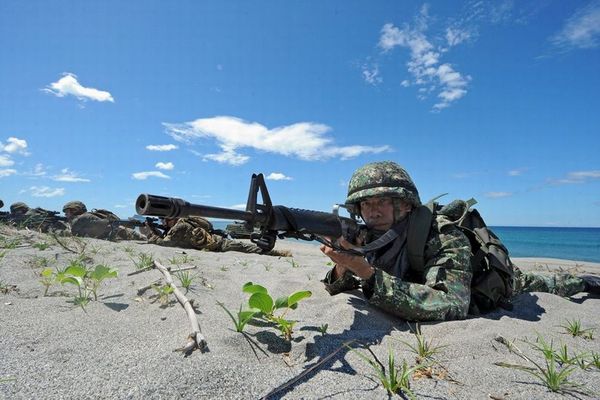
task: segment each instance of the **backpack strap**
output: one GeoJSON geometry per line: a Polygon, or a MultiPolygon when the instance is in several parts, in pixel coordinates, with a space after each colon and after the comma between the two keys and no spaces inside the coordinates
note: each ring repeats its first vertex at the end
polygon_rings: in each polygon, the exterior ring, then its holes
{"type": "Polygon", "coordinates": [[[432,200],[426,204],[414,209],[411,213],[409,219],[409,223],[407,235],[407,251],[410,267],[415,270],[420,271],[424,270],[424,250],[428,235],[431,228],[431,222],[433,217],[435,204],[432,200]]]}

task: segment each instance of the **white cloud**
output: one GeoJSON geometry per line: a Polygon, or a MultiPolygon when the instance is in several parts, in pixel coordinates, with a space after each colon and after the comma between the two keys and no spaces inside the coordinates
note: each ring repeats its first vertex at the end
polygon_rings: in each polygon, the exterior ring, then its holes
{"type": "Polygon", "coordinates": [[[64,188],[52,188],[45,186],[37,187],[39,186],[33,186],[28,189],[33,197],[48,197],[46,198],[53,197],[62,196],[66,193],[64,188]]]}
{"type": "Polygon", "coordinates": [[[0,151],[11,153],[18,153],[24,155],[30,155],[27,151],[27,145],[28,147],[27,141],[23,139],[19,139],[15,137],[8,137],[6,146],[0,143],[0,151]]]}
{"type": "Polygon", "coordinates": [[[499,198],[508,197],[513,195],[513,193],[509,192],[488,192],[483,194],[485,195],[483,196],[490,198],[499,198]]]}
{"type": "Polygon", "coordinates": [[[247,204],[243,203],[244,204],[240,203],[241,204],[236,204],[229,207],[229,208],[233,209],[237,209],[244,210],[246,209],[247,204]]]}
{"type": "Polygon", "coordinates": [[[147,171],[145,172],[140,172],[134,173],[132,174],[132,178],[138,180],[145,180],[149,177],[154,177],[166,179],[170,179],[170,177],[159,171],[147,171]]]}
{"type": "Polygon", "coordinates": [[[178,149],[178,146],[174,144],[169,144],[165,145],[150,145],[146,146],[146,149],[152,151],[169,151],[173,150],[178,149]]]}
{"type": "Polygon", "coordinates": [[[173,170],[174,168],[174,164],[171,162],[157,162],[155,165],[156,168],[164,170],[173,170]]]}
{"type": "Polygon", "coordinates": [[[14,161],[10,159],[10,157],[6,155],[0,155],[0,167],[5,167],[14,165],[14,161]]]}
{"type": "Polygon", "coordinates": [[[286,174],[281,173],[277,173],[273,172],[274,173],[270,173],[266,178],[268,180],[273,180],[277,181],[282,180],[292,180],[292,178],[285,175],[286,174]]]}
{"type": "MultiPolygon", "coordinates": [[[[382,29],[378,45],[384,52],[388,52],[397,47],[410,49],[410,59],[407,63],[407,68],[412,77],[411,81],[405,80],[400,84],[405,87],[412,85],[419,86],[418,98],[424,100],[429,92],[437,91],[438,102],[433,106],[433,110],[438,111],[447,107],[467,94],[467,87],[471,76],[464,76],[448,63],[440,63],[440,57],[448,50],[440,46],[435,46],[426,35],[429,17],[427,7],[423,7],[419,15],[415,17],[414,28],[406,23],[401,29],[390,23],[385,24],[382,29]]],[[[452,47],[470,38],[468,31],[457,28],[449,28],[446,32],[446,40],[452,47]]]]}
{"type": "Polygon", "coordinates": [[[370,67],[366,65],[363,65],[362,70],[363,77],[366,82],[372,85],[376,85],[382,83],[383,81],[382,77],[380,76],[378,64],[377,66],[376,64],[370,67]]]}
{"type": "Polygon", "coordinates": [[[56,82],[54,82],[47,86],[43,91],[54,94],[58,97],[64,97],[68,95],[72,95],[82,101],[91,100],[102,102],[107,101],[114,102],[112,95],[108,92],[82,86],[77,80],[77,75],[70,73],[66,73],[56,82]]]}
{"type": "Polygon", "coordinates": [[[16,174],[17,171],[14,169],[0,169],[0,178],[1,178],[16,174]]]}
{"type": "Polygon", "coordinates": [[[589,171],[577,171],[568,173],[566,177],[557,179],[550,179],[547,181],[551,184],[555,184],[557,185],[564,184],[582,184],[592,180],[600,179],[600,170],[591,170],[589,171]]]}
{"type": "Polygon", "coordinates": [[[68,168],[63,168],[65,169],[62,169],[60,174],[53,176],[52,179],[56,181],[67,182],[90,182],[90,179],[83,178],[79,177],[77,173],[69,170],[68,168]]]}
{"type": "Polygon", "coordinates": [[[448,46],[455,46],[461,43],[470,39],[472,35],[470,31],[462,29],[455,27],[448,27],[446,30],[446,39],[448,46]]]}
{"type": "Polygon", "coordinates": [[[113,206],[116,208],[120,208],[122,209],[130,207],[129,205],[128,205],[117,204],[113,206]]]}
{"type": "Polygon", "coordinates": [[[335,146],[332,138],[325,136],[332,129],[326,125],[308,122],[303,122],[271,129],[255,122],[248,122],[238,118],[229,116],[218,116],[211,118],[205,118],[186,123],[176,124],[164,123],[167,133],[176,140],[190,144],[194,139],[214,139],[222,150],[220,153],[203,155],[204,160],[210,160],[233,165],[241,165],[249,160],[249,156],[238,153],[238,149],[247,147],[253,149],[309,161],[322,160],[334,157],[339,157],[343,159],[351,158],[366,153],[378,153],[390,151],[390,146],[373,147],[369,146],[335,146]]]}
{"type": "Polygon", "coordinates": [[[594,1],[576,10],[572,16],[568,18],[562,30],[556,34],[550,39],[553,44],[558,47],[567,50],[574,48],[581,48],[581,49],[598,47],[600,43],[600,1],[594,1]]]}
{"type": "Polygon", "coordinates": [[[511,176],[521,176],[526,170],[527,172],[527,168],[518,168],[516,169],[515,169],[508,171],[508,175],[511,176]]]}

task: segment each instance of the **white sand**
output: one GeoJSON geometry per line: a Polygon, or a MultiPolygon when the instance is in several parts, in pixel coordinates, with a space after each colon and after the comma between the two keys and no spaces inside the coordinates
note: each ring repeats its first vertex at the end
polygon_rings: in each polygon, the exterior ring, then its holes
{"type": "MultiPolygon", "coordinates": [[[[172,257],[182,257],[181,250],[129,242],[113,243],[87,238],[87,255],[93,257],[93,265],[104,263],[119,269],[119,277],[102,284],[99,301],[90,303],[84,311],[68,302],[76,290],[73,286],[51,287],[50,296],[44,297],[35,258],[44,257],[53,266],[64,266],[76,255],[55,244],[42,252],[30,246],[7,250],[0,262],[0,280],[4,285],[15,284],[19,291],[0,295],[0,382],[0,398],[13,399],[94,399],[98,398],[155,399],[237,399],[260,398],[287,383],[287,387],[269,398],[304,399],[386,399],[386,392],[373,376],[373,370],[358,356],[344,347],[344,343],[371,344],[371,349],[385,363],[390,348],[400,364],[403,358],[412,366],[415,361],[414,355],[400,340],[415,342],[406,322],[368,306],[359,292],[329,296],[319,281],[326,272],[328,259],[314,245],[287,241],[278,242],[277,248],[292,250],[297,267],[293,267],[290,259],[238,253],[213,253],[185,250],[192,259],[187,265],[197,265],[195,287],[187,296],[194,299],[200,311],[198,319],[209,345],[209,352],[195,352],[187,358],[173,350],[183,345],[190,330],[186,315],[177,302],[165,308],[150,298],[152,290],[138,298],[136,289],[161,277],[155,270],[127,277],[135,268],[127,251],[150,253],[167,266],[172,257]],[[257,357],[245,337],[234,331],[232,321],[215,302],[222,301],[233,311],[248,300],[240,288],[247,280],[264,285],[276,296],[309,289],[314,296],[301,302],[297,310],[290,311],[287,317],[297,320],[293,342],[286,342],[274,327],[255,325],[246,327],[247,334],[266,354],[257,349],[257,357]],[[328,323],[327,333],[322,335],[317,328],[328,323]]],[[[494,362],[525,363],[493,339],[499,335],[509,340],[517,339],[517,345],[538,362],[542,357],[520,339],[534,340],[537,334],[577,352],[600,352],[600,341],[568,336],[560,326],[568,319],[578,319],[586,327],[597,327],[600,299],[581,294],[570,300],[543,293],[519,295],[513,311],[499,310],[483,317],[457,321],[423,324],[422,331],[426,338],[444,346],[436,356],[440,364],[435,371],[448,370],[447,376],[411,378],[412,387],[418,398],[443,399],[558,399],[564,396],[550,392],[533,377],[525,372],[494,366],[494,362]]],[[[597,264],[535,259],[515,259],[516,264],[528,269],[577,268],[588,272],[599,271],[597,264]]],[[[580,398],[597,398],[600,391],[600,370],[577,370],[572,375],[572,381],[583,383],[595,396],[576,395],[580,398]]],[[[20,243],[31,244],[49,240],[43,235],[19,231],[20,243]]]]}

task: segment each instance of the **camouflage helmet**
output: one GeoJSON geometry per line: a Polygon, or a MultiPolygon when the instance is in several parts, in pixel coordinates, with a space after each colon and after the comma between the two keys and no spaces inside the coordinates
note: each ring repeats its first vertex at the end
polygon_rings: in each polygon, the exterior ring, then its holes
{"type": "Polygon", "coordinates": [[[11,213],[22,212],[26,212],[29,210],[29,206],[26,203],[22,202],[16,202],[10,205],[10,211],[11,213]]]}
{"type": "Polygon", "coordinates": [[[69,209],[77,211],[83,213],[87,212],[87,208],[86,208],[85,204],[80,201],[70,201],[63,206],[63,212],[65,212],[69,209]]]}
{"type": "Polygon", "coordinates": [[[348,186],[348,192],[346,202],[346,206],[352,207],[368,197],[379,196],[388,196],[401,199],[416,207],[421,204],[418,191],[412,180],[404,168],[392,161],[383,161],[370,163],[363,166],[356,170],[352,176],[348,186]]]}

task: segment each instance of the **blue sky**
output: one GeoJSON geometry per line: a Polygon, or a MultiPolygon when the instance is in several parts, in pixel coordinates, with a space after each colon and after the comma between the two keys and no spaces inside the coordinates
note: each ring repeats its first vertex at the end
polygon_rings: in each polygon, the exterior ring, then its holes
{"type": "Polygon", "coordinates": [[[235,208],[245,203],[251,173],[264,172],[273,203],[325,211],[345,199],[347,183],[354,169],[368,162],[390,159],[402,164],[412,176],[424,201],[445,192],[447,199],[475,197],[486,220],[493,225],[562,226],[600,226],[600,1],[435,1],[237,1],[98,1],[0,1],[0,196],[6,204],[18,201],[59,211],[65,202],[79,198],[91,208],[110,208],[123,217],[132,215],[137,194],[148,193],[180,197],[192,202],[235,208]]]}

